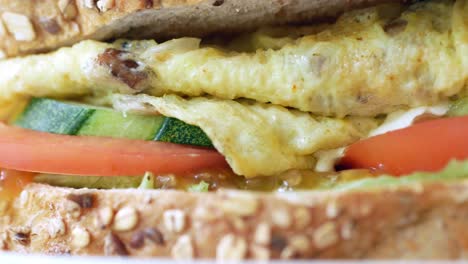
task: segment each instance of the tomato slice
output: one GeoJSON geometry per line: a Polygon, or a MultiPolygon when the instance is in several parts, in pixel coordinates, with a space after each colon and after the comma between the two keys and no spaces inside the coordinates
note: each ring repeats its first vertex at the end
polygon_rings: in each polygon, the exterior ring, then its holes
{"type": "Polygon", "coordinates": [[[411,173],[417,171],[438,171],[445,167],[448,162],[453,159],[462,160],[468,159],[468,116],[459,117],[446,118],[427,121],[415,124],[407,128],[393,131],[357,142],[349,146],[346,151],[344,156],[339,165],[348,168],[369,168],[393,175],[398,176],[411,173]]]}
{"type": "Polygon", "coordinates": [[[105,176],[111,175],[116,176],[141,175],[148,171],[157,174],[175,173],[180,174],[194,172],[202,169],[222,167],[224,168],[228,166],[223,156],[214,150],[197,147],[150,141],[121,139],[85,136],[72,136],[52,134],[8,126],[0,122],[0,168],[34,172],[61,174],[105,176]]]}

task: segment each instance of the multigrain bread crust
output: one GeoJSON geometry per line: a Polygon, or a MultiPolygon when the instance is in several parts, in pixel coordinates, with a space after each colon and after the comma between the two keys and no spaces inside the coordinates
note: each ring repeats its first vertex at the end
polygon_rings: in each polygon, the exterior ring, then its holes
{"type": "Polygon", "coordinates": [[[438,183],[410,185],[393,189],[367,190],[344,192],[258,193],[222,190],[212,193],[190,193],[177,191],[137,190],[100,190],[59,188],[36,184],[28,185],[14,202],[3,208],[8,212],[1,218],[0,246],[8,250],[54,254],[157,256],[180,258],[255,259],[288,258],[417,258],[442,259],[467,258],[468,252],[468,181],[455,183],[438,183]]]}
{"type": "Polygon", "coordinates": [[[53,50],[59,47],[69,45],[85,39],[106,40],[114,37],[145,38],[165,38],[189,36],[202,36],[217,32],[232,32],[241,31],[267,24],[278,24],[290,22],[302,22],[316,18],[331,17],[350,9],[379,3],[400,0],[240,0],[40,0],[26,0],[22,1],[0,0],[0,58],[20,56],[28,54],[53,50]]]}
{"type": "MultiPolygon", "coordinates": [[[[0,249],[22,252],[38,252],[51,254],[154,256],[181,258],[256,259],[291,258],[409,258],[448,259],[468,257],[468,181],[455,183],[416,184],[400,188],[346,192],[316,192],[260,193],[221,190],[213,193],[192,193],[164,190],[111,190],[69,189],[31,183],[11,204],[0,200],[0,249]]],[[[271,23],[302,21],[318,17],[331,16],[350,8],[379,2],[383,0],[313,0],[208,0],[118,0],[110,1],[64,0],[18,1],[0,0],[0,56],[15,56],[51,50],[86,39],[108,39],[118,35],[136,38],[158,37],[163,38],[188,35],[204,35],[219,31],[234,31],[271,23]]]]}

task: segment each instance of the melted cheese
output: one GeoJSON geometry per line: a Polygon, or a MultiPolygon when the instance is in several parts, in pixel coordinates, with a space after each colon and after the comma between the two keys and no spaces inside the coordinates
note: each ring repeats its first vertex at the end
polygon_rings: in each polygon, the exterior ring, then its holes
{"type": "Polygon", "coordinates": [[[388,115],[383,123],[377,128],[373,130],[369,133],[369,136],[374,136],[386,133],[392,131],[408,127],[412,125],[417,118],[426,114],[428,115],[439,116],[439,117],[445,115],[449,109],[449,104],[440,105],[429,107],[419,107],[411,109],[406,111],[402,110],[394,112],[388,115]]]}
{"type": "Polygon", "coordinates": [[[398,17],[383,16],[379,7],[351,12],[344,15],[334,24],[303,37],[286,41],[275,50],[270,49],[247,53],[234,52],[214,47],[200,47],[198,39],[185,38],[160,44],[149,41],[108,44],[91,41],[86,41],[69,48],[65,48],[51,54],[0,61],[0,101],[7,101],[20,96],[42,96],[67,97],[104,91],[135,92],[111,74],[110,70],[96,62],[96,58],[107,48],[126,49],[128,57],[134,59],[148,74],[148,79],[145,83],[145,93],[157,96],[172,93],[194,96],[209,94],[222,99],[248,98],[261,102],[268,102],[319,114],[342,116],[350,115],[369,116],[391,112],[404,108],[436,104],[465,90],[468,76],[468,0],[448,1],[433,1],[416,3],[398,17]]]}
{"type": "MultiPolygon", "coordinates": [[[[460,92],[468,78],[468,69],[464,61],[468,55],[462,46],[455,46],[456,38],[468,31],[466,24],[456,23],[458,27],[454,28],[454,7],[451,1],[428,1],[415,5],[411,10],[403,13],[400,18],[389,20],[380,18],[377,9],[371,9],[366,12],[358,11],[343,16],[336,24],[317,34],[298,39],[294,44],[287,45],[278,50],[260,50],[253,54],[241,54],[224,52],[214,48],[204,48],[161,59],[157,54],[153,55],[154,60],[151,64],[158,77],[152,85],[154,94],[176,92],[196,96],[206,93],[228,99],[243,97],[250,98],[263,102],[270,102],[320,114],[344,116],[349,114],[354,115],[372,116],[382,113],[389,113],[403,106],[431,105],[460,92]],[[401,26],[401,32],[386,33],[392,24],[401,26]]],[[[457,10],[459,19],[466,21],[468,17],[468,12],[457,10]]],[[[467,10],[461,5],[467,0],[459,0],[455,8],[467,10]]]]}
{"type": "Polygon", "coordinates": [[[318,150],[334,148],[348,144],[366,135],[367,128],[375,126],[375,122],[371,119],[367,120],[370,124],[358,126],[356,122],[345,120],[315,117],[310,114],[278,106],[242,101],[223,100],[210,98],[193,98],[188,100],[172,95],[161,97],[154,97],[145,95],[131,96],[118,95],[113,97],[114,108],[126,111],[142,111],[159,112],[167,116],[175,117],[187,123],[199,126],[209,137],[218,151],[224,155],[234,172],[247,177],[271,175],[275,175],[290,169],[312,169],[315,165],[315,158],[312,154],[318,150]]]}
{"type": "Polygon", "coordinates": [[[314,155],[317,159],[317,162],[315,167],[315,171],[320,172],[330,172],[335,171],[335,166],[336,162],[344,156],[345,147],[344,149],[343,147],[341,148],[326,150],[317,151],[314,155]]]}

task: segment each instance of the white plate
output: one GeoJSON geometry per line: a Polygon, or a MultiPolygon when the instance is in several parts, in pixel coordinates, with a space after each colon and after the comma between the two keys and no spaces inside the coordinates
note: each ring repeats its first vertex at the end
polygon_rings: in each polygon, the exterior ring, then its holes
{"type": "MultiPolygon", "coordinates": [[[[5,252],[0,252],[0,264],[15,264],[19,263],[24,264],[144,264],[179,263],[183,262],[178,262],[167,259],[141,259],[121,257],[102,257],[72,256],[53,256],[30,254],[21,254],[5,252]]],[[[211,263],[209,262],[198,262],[201,263],[211,263]]]]}
{"type": "MultiPolygon", "coordinates": [[[[166,263],[170,264],[181,263],[186,263],[189,261],[175,261],[167,259],[143,259],[119,257],[97,257],[57,256],[35,255],[27,255],[14,253],[0,252],[0,264],[15,264],[19,263],[36,264],[157,264],[166,263]]],[[[389,263],[400,263],[404,264],[409,263],[467,263],[466,261],[459,260],[461,261],[272,261],[268,263],[283,264],[291,263],[289,264],[322,263],[332,264],[337,263],[355,264],[369,263],[367,264],[376,263],[382,264],[389,263]]],[[[190,263],[203,264],[215,264],[221,262],[211,261],[194,261],[190,263]]],[[[253,264],[260,263],[264,263],[266,262],[246,261],[245,263],[249,263],[253,264]]]]}

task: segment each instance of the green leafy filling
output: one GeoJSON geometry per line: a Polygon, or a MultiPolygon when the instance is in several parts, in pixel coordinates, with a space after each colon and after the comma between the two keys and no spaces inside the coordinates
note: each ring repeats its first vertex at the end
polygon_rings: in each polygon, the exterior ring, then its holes
{"type": "Polygon", "coordinates": [[[398,177],[384,175],[373,178],[366,178],[344,183],[339,183],[329,187],[334,190],[344,190],[377,188],[401,186],[407,184],[419,182],[449,181],[463,180],[468,178],[468,161],[456,161],[454,160],[447,165],[446,168],[438,172],[418,172],[404,176],[398,177]]]}
{"type": "Polygon", "coordinates": [[[202,181],[197,184],[192,184],[194,185],[189,186],[187,190],[190,192],[208,192],[209,190],[209,183],[205,182],[206,181],[202,181]]]}

